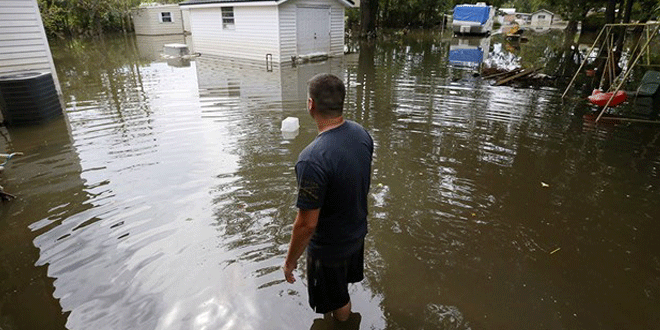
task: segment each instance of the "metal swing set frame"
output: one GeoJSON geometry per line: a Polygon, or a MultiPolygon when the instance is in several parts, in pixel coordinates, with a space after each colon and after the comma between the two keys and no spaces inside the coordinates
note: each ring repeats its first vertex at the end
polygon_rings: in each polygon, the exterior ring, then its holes
{"type": "MultiPolygon", "coordinates": [[[[602,28],[597,37],[566,89],[562,95],[562,99],[564,98],[587,62],[592,58],[592,54],[597,45],[600,45],[598,53],[595,58],[598,58],[605,48],[607,48],[607,58],[606,63],[610,85],[608,92],[613,92],[608,101],[601,111],[596,119],[596,124],[602,118],[614,98],[628,78],[633,68],[644,55],[646,55],[647,63],[650,67],[650,51],[649,46],[652,40],[660,34],[660,23],[617,23],[615,24],[607,24],[602,28]],[[643,27],[646,37],[646,41],[639,52],[636,52],[640,42],[636,43],[635,48],[631,54],[638,54],[630,59],[625,69],[620,73],[618,77],[614,77],[615,58],[614,57],[614,36],[612,32],[613,28],[622,28],[626,29],[630,27],[643,27]],[[616,88],[612,91],[613,82],[619,80],[616,88]],[[603,41],[600,40],[604,36],[603,41]]],[[[647,120],[634,118],[616,117],[617,120],[624,121],[660,124],[659,120],[647,120]]]]}

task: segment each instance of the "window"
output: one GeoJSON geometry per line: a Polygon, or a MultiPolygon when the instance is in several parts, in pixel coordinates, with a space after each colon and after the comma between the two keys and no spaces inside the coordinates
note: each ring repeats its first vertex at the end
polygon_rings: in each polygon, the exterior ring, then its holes
{"type": "Polygon", "coordinates": [[[234,16],[233,7],[223,7],[221,8],[222,18],[222,23],[223,29],[234,29],[235,25],[234,24],[234,16]]]}
{"type": "Polygon", "coordinates": [[[160,22],[166,23],[170,23],[174,21],[173,20],[171,12],[161,12],[160,15],[160,22]]]}
{"type": "Polygon", "coordinates": [[[545,15],[538,15],[538,19],[545,19],[545,15]]]}

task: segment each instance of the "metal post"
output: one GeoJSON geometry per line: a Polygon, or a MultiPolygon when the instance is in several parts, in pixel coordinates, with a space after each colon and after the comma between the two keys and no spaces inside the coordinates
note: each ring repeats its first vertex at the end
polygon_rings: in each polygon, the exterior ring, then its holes
{"type": "Polygon", "coordinates": [[[266,53],[266,66],[267,72],[271,72],[273,71],[272,54],[268,53],[267,55],[266,53]]]}
{"type": "MultiPolygon", "coordinates": [[[[651,49],[647,48],[647,65],[651,66],[650,65],[650,50],[651,49]]],[[[645,31],[647,39],[647,40],[651,39],[649,37],[649,29],[647,28],[645,28],[645,31]]]]}

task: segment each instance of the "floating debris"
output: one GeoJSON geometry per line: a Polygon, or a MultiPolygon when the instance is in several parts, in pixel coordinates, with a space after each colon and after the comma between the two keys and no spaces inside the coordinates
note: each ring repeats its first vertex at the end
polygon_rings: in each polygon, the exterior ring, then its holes
{"type": "Polygon", "coordinates": [[[8,201],[17,197],[4,191],[4,189],[1,185],[0,187],[0,200],[4,201],[8,201]]]}
{"type": "Polygon", "coordinates": [[[557,248],[551,252],[550,251],[550,255],[551,255],[561,250],[559,249],[561,248],[557,248]]]}
{"type": "Polygon", "coordinates": [[[528,81],[532,80],[536,82],[544,80],[551,80],[555,77],[538,72],[545,67],[539,67],[537,68],[528,68],[530,69],[517,68],[510,70],[504,70],[496,68],[484,68],[482,71],[482,79],[497,79],[494,85],[497,86],[508,84],[514,82],[528,81]]]}
{"type": "Polygon", "coordinates": [[[6,158],[5,163],[4,161],[1,165],[0,163],[0,173],[2,173],[4,171],[5,167],[11,159],[15,156],[20,156],[25,155],[21,152],[13,152],[15,153],[7,154],[0,154],[0,158],[6,158]]]}
{"type": "Polygon", "coordinates": [[[425,319],[429,327],[424,327],[421,329],[432,329],[461,330],[471,329],[469,323],[457,307],[432,303],[426,306],[424,313],[425,319]]]}

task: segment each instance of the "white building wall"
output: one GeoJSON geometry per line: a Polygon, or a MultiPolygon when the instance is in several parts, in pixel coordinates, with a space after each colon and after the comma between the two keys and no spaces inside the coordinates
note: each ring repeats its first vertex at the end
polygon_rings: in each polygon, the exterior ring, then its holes
{"type": "Polygon", "coordinates": [[[159,6],[140,7],[132,13],[132,18],[136,34],[141,35],[159,35],[182,34],[184,31],[184,23],[181,10],[178,5],[163,5],[159,6]],[[173,20],[172,22],[161,22],[160,16],[164,12],[170,12],[173,20]]]}
{"type": "Polygon", "coordinates": [[[345,18],[344,12],[345,8],[340,3],[334,2],[331,8],[331,51],[330,56],[340,56],[344,54],[345,34],[345,18]]]}
{"type": "Polygon", "coordinates": [[[534,26],[549,26],[552,24],[553,18],[553,14],[549,12],[543,12],[545,11],[541,12],[535,13],[531,16],[531,25],[534,26]]]}
{"type": "Polygon", "coordinates": [[[291,57],[297,55],[296,32],[296,6],[330,6],[331,10],[330,27],[330,52],[329,56],[339,56],[344,54],[344,6],[337,1],[333,0],[292,0],[284,3],[279,6],[279,23],[281,50],[280,62],[284,62],[291,61],[291,57]]]}
{"type": "Polygon", "coordinates": [[[182,14],[183,26],[184,33],[189,34],[191,33],[190,16],[190,11],[186,9],[181,11],[182,14]]]}
{"type": "Polygon", "coordinates": [[[277,21],[278,15],[278,6],[248,6],[244,7],[234,7],[234,29],[222,29],[221,7],[205,8],[190,8],[191,29],[195,51],[201,53],[202,56],[214,56],[239,58],[266,63],[266,54],[272,54],[273,60],[280,58],[278,25],[277,21]]]}
{"type": "Polygon", "coordinates": [[[36,0],[0,0],[0,75],[22,72],[49,72],[53,76],[57,90],[61,93],[51,53],[36,0]]]}

